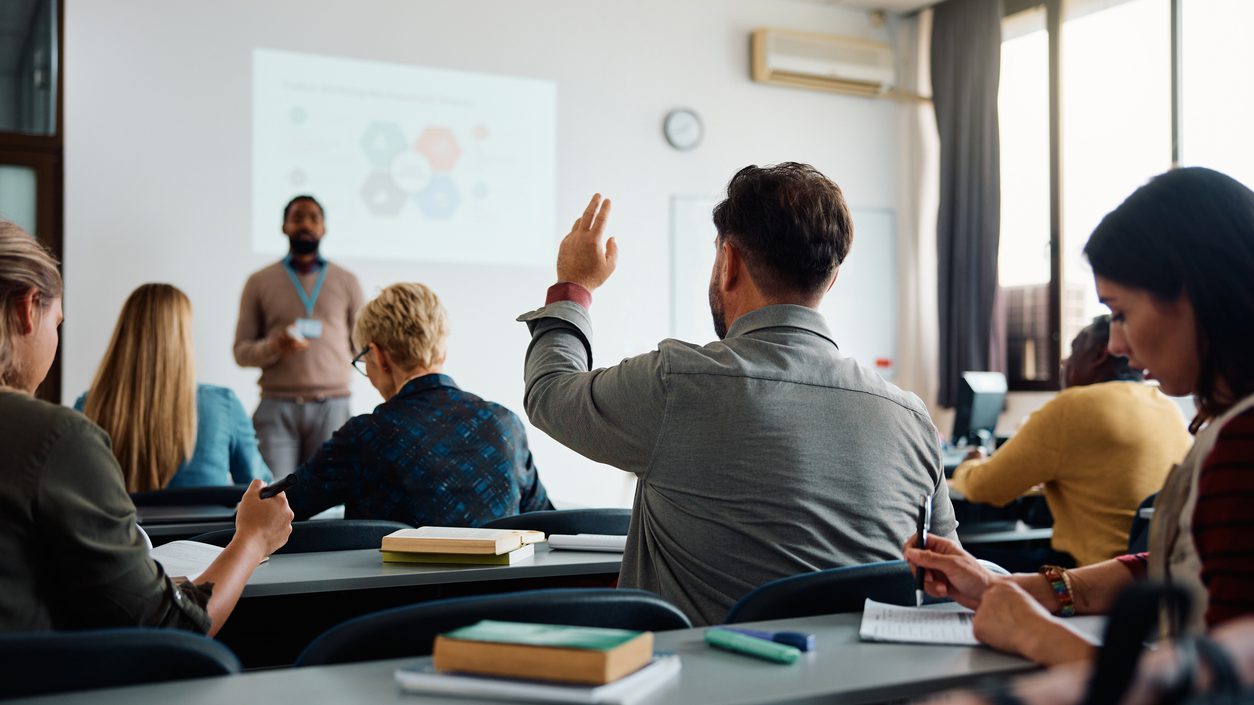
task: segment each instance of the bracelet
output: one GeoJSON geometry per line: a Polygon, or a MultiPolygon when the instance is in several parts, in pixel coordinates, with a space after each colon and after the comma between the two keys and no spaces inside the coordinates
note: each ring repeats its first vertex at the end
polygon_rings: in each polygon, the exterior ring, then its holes
{"type": "Polygon", "coordinates": [[[1046,578],[1052,590],[1059,601],[1061,607],[1056,614],[1064,618],[1074,616],[1075,612],[1074,598],[1068,574],[1064,568],[1054,565],[1044,565],[1037,571],[1046,578]]]}

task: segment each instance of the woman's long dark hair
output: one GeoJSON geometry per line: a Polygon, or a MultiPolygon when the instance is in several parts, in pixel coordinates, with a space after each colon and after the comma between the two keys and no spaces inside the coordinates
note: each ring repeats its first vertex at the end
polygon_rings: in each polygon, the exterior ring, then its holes
{"type": "Polygon", "coordinates": [[[1254,269],[1254,192],[1229,176],[1205,168],[1181,168],[1159,175],[1133,193],[1098,225],[1083,250],[1095,274],[1124,286],[1145,290],[1162,301],[1177,301],[1182,293],[1188,296],[1195,312],[1199,374],[1194,386],[1199,414],[1193,425],[1194,431],[1205,419],[1217,417],[1241,399],[1254,393],[1254,269]],[[1231,396],[1216,388],[1221,380],[1231,396]]]}

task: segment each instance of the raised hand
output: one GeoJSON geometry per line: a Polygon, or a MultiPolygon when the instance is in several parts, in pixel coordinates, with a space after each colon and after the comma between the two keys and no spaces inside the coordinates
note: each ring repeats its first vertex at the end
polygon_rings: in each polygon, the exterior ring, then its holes
{"type": "Polygon", "coordinates": [[[602,243],[606,223],[611,210],[611,201],[598,194],[594,195],[580,218],[576,220],[571,230],[560,244],[557,263],[558,282],[572,282],[592,291],[602,285],[615,270],[618,252],[617,244],[613,236],[602,243]]]}

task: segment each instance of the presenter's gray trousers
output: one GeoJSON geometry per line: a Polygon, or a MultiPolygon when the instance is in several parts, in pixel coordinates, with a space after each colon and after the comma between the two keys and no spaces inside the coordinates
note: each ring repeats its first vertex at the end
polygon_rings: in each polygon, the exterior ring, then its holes
{"type": "Polygon", "coordinates": [[[349,396],[317,400],[307,399],[262,399],[252,418],[263,458],[271,470],[276,481],[295,471],[298,465],[312,457],[323,443],[351,417],[349,396]]]}

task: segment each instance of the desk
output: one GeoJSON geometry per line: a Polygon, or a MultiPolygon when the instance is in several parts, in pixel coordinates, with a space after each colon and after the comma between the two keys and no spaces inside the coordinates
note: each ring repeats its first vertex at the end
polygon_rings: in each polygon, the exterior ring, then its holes
{"type": "Polygon", "coordinates": [[[158,524],[182,524],[206,522],[229,522],[234,523],[235,512],[234,508],[211,505],[190,505],[186,506],[142,506],[136,507],[137,523],[146,528],[151,525],[158,524]]]}
{"type": "MultiPolygon", "coordinates": [[[[689,704],[734,705],[753,703],[871,703],[926,695],[989,677],[1002,677],[1031,670],[1035,667],[1025,660],[978,647],[930,646],[859,642],[857,635],[860,613],[761,622],[736,626],[815,633],[819,647],[796,664],[784,666],[709,648],[702,642],[702,628],[656,633],[656,649],[678,653],[683,661],[680,677],[648,699],[649,705],[689,704]]],[[[33,700],[17,700],[8,702],[50,705],[93,705],[113,703],[132,705],[217,705],[249,702],[315,705],[352,702],[415,705],[452,702],[450,697],[410,695],[400,690],[391,675],[396,668],[413,665],[423,659],[409,658],[346,665],[265,671],[226,677],[76,693],[33,700]]],[[[458,699],[459,703],[500,702],[458,699]]]]}
{"type": "Polygon", "coordinates": [[[970,525],[966,530],[961,523],[958,529],[959,540],[965,545],[995,544],[1029,542],[1044,542],[1047,546],[1052,537],[1052,527],[1031,527],[1020,521],[1014,522],[999,522],[981,525],[970,525]]]}
{"type": "Polygon", "coordinates": [[[274,555],[253,573],[233,614],[217,637],[236,651],[246,667],[290,665],[305,646],[325,630],[348,619],[384,609],[436,599],[557,587],[608,587],[616,585],[622,554],[548,550],[547,546],[539,546],[533,559],[511,566],[447,566],[412,564],[384,564],[377,549],[274,555]]]}
{"type": "Polygon", "coordinates": [[[142,526],[155,547],[174,541],[190,539],[205,533],[225,529],[232,529],[236,526],[233,521],[225,521],[221,522],[199,522],[156,524],[149,524],[142,526]]]}

